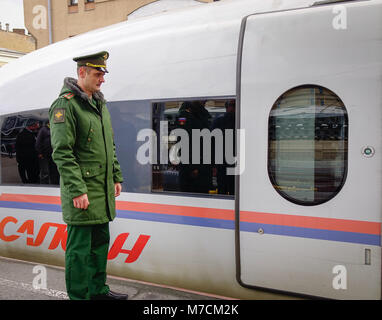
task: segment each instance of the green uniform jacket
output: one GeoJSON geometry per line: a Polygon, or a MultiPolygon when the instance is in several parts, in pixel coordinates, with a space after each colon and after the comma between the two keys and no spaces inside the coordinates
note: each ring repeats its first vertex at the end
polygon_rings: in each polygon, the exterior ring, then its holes
{"type": "Polygon", "coordinates": [[[106,107],[103,95],[99,92],[93,95],[92,101],[82,92],[76,84],[76,80],[72,78],[66,78],[59,98],[54,101],[49,111],[50,116],[51,142],[53,150],[52,156],[60,174],[61,200],[63,219],[68,225],[87,225],[107,223],[115,218],[115,192],[114,183],[123,181],[120,166],[116,157],[114,141],[110,115],[106,107]],[[89,196],[89,206],[87,210],[74,208],[72,199],[85,193],[89,196]]]}

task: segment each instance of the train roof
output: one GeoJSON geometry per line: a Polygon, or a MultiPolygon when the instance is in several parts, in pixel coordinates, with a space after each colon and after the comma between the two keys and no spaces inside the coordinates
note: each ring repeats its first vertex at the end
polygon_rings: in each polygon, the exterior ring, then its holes
{"type": "Polygon", "coordinates": [[[222,1],[176,10],[123,22],[79,35],[53,44],[30,53],[0,68],[0,114],[14,113],[26,110],[48,108],[57,96],[62,86],[64,77],[70,76],[76,78],[76,69],[72,57],[105,50],[109,51],[108,68],[109,72],[102,90],[108,101],[151,99],[162,99],[171,97],[235,95],[236,57],[241,20],[249,14],[303,7],[309,7],[315,0],[222,0],[222,1]]]}

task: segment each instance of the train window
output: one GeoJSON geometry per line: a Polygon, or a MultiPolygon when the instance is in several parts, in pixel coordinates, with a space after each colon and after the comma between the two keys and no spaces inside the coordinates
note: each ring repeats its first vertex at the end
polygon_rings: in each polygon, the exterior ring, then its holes
{"type": "Polygon", "coordinates": [[[107,104],[111,117],[114,135],[114,140],[116,147],[116,152],[118,160],[120,164],[124,181],[122,186],[124,192],[143,193],[151,193],[151,164],[137,161],[137,154],[142,142],[137,141],[140,132],[145,132],[147,128],[151,128],[151,101],[147,100],[138,100],[136,101],[123,101],[109,102],[107,104]]]}
{"type": "Polygon", "coordinates": [[[153,150],[152,159],[152,192],[176,192],[189,193],[234,195],[234,175],[227,175],[227,168],[235,165],[233,160],[235,147],[235,99],[212,99],[208,100],[171,101],[152,103],[152,126],[156,142],[156,150],[153,150]]]}
{"type": "Polygon", "coordinates": [[[40,110],[23,113],[4,116],[0,118],[1,126],[1,184],[34,184],[59,185],[59,174],[51,156],[52,150],[50,143],[50,139],[49,118],[48,109],[40,110]]]}
{"type": "Polygon", "coordinates": [[[295,87],[286,92],[277,99],[270,112],[268,127],[268,173],[273,186],[284,198],[295,203],[303,205],[316,205],[327,201],[336,195],[343,186],[347,172],[348,134],[348,118],[345,106],[339,97],[331,91],[323,87],[310,85],[295,87]]]}

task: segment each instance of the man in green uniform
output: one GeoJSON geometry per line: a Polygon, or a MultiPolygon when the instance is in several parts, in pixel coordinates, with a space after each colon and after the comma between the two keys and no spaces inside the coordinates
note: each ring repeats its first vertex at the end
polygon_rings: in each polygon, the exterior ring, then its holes
{"type": "Polygon", "coordinates": [[[66,278],[66,287],[70,299],[114,299],[123,300],[127,299],[127,295],[119,294],[111,291],[106,283],[106,270],[108,250],[110,238],[109,231],[109,222],[115,218],[115,197],[119,196],[121,190],[122,176],[120,166],[116,157],[111,120],[103,95],[100,90],[106,71],[106,64],[109,54],[105,51],[95,54],[76,58],[78,79],[65,78],[64,85],[58,98],[53,103],[50,109],[51,140],[53,151],[52,157],[58,168],[60,176],[61,199],[63,218],[67,225],[68,234],[65,254],[66,278]]]}

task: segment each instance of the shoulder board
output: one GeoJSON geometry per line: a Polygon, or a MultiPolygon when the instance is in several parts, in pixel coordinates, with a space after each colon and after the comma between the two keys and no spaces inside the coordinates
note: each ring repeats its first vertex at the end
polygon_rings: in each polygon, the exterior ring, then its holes
{"type": "Polygon", "coordinates": [[[74,97],[74,94],[70,92],[62,96],[65,98],[68,100],[69,100],[74,97]]]}

